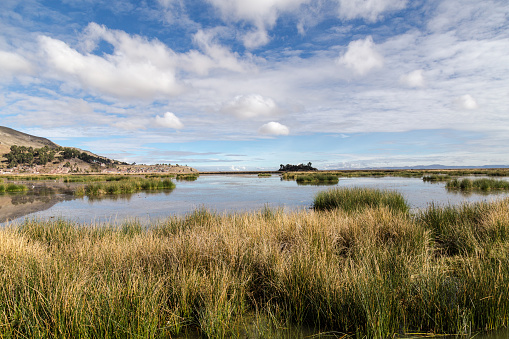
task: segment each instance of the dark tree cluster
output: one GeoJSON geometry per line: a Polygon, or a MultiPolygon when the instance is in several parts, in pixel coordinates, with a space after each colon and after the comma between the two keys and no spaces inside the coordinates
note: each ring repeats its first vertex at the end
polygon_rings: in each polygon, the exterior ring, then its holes
{"type": "Polygon", "coordinates": [[[52,149],[47,146],[41,148],[37,148],[13,145],[10,149],[10,152],[4,155],[10,168],[20,165],[26,165],[30,166],[35,165],[44,165],[56,159],[62,161],[72,159],[79,159],[90,164],[99,164],[112,165],[121,164],[120,162],[87,154],[86,152],[81,152],[77,149],[68,147],[61,147],[54,149],[52,149]]]}
{"type": "Polygon", "coordinates": [[[43,165],[54,160],[56,152],[55,150],[45,146],[41,148],[37,148],[22,146],[18,146],[14,145],[10,147],[10,152],[3,156],[7,159],[8,167],[14,167],[18,165],[35,165],[33,164],[43,165]]]}
{"type": "Polygon", "coordinates": [[[312,167],[312,163],[311,162],[307,162],[309,163],[305,165],[306,164],[293,165],[289,164],[285,165],[281,164],[280,167],[279,171],[317,171],[317,169],[312,167]]]}

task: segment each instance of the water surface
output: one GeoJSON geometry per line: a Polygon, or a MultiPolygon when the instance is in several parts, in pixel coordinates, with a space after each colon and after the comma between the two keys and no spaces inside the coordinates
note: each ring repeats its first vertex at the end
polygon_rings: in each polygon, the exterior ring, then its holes
{"type": "MultiPolygon", "coordinates": [[[[288,210],[307,209],[311,207],[316,193],[330,188],[330,186],[299,185],[294,181],[283,181],[277,174],[270,177],[259,177],[255,175],[202,175],[195,181],[178,181],[176,189],[143,192],[127,195],[105,196],[100,198],[74,197],[71,193],[77,184],[67,184],[55,182],[28,182],[29,192],[18,194],[5,194],[0,196],[0,222],[11,220],[21,221],[25,218],[64,218],[83,223],[121,222],[135,219],[145,224],[176,215],[183,215],[202,207],[221,213],[259,210],[266,207],[288,210]]],[[[367,187],[400,191],[409,203],[413,211],[426,207],[431,203],[442,205],[479,201],[491,201],[509,196],[508,192],[493,192],[489,194],[475,193],[464,193],[446,190],[445,183],[428,183],[419,178],[385,177],[379,178],[363,177],[361,178],[340,178],[338,184],[332,187],[367,187]]]]}

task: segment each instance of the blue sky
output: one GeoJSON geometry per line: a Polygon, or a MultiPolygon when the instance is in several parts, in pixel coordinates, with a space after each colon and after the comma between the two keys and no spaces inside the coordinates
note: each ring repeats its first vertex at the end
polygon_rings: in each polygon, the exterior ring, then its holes
{"type": "Polygon", "coordinates": [[[34,135],[46,137],[64,146],[74,146],[126,162],[187,164],[201,170],[277,170],[280,164],[310,162],[322,169],[431,165],[470,166],[509,164],[509,3],[504,1],[437,0],[433,1],[383,0],[71,0],[2,0],[0,4],[0,124],[34,135]]]}

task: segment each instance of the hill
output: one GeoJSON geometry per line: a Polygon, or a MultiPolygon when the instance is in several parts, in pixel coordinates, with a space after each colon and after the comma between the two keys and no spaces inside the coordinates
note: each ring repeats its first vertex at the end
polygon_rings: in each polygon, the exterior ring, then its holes
{"type": "Polygon", "coordinates": [[[7,127],[0,126],[0,165],[1,173],[63,174],[68,173],[112,173],[129,174],[166,173],[182,174],[189,173],[198,173],[195,169],[187,166],[171,165],[131,165],[97,155],[91,152],[72,147],[62,147],[48,139],[23,133],[7,127]]]}
{"type": "Polygon", "coordinates": [[[52,149],[58,148],[60,146],[47,139],[31,135],[17,131],[8,127],[0,126],[0,156],[10,152],[10,147],[14,145],[21,146],[37,148],[41,148],[47,146],[52,149]]]}
{"type": "Polygon", "coordinates": [[[17,131],[8,127],[0,126],[0,167],[23,167],[23,168],[40,166],[56,168],[62,163],[68,167],[72,166],[76,169],[89,170],[93,167],[119,165],[122,163],[73,147],[62,147],[55,143],[47,139],[17,131]]]}

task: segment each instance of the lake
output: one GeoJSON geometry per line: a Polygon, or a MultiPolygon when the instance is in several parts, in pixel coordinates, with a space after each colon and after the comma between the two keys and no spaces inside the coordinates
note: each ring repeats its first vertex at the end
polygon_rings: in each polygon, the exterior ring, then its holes
{"type": "MultiPolygon", "coordinates": [[[[315,193],[334,187],[365,187],[392,190],[402,193],[414,212],[427,206],[431,203],[442,205],[456,205],[467,202],[491,201],[508,197],[509,193],[503,192],[491,192],[491,194],[473,193],[462,193],[458,191],[450,191],[445,188],[445,183],[428,183],[419,178],[385,177],[340,178],[337,185],[329,186],[300,186],[294,181],[283,181],[277,174],[270,177],[259,177],[255,175],[202,175],[195,181],[178,181],[176,189],[159,191],[141,192],[129,195],[109,196],[99,198],[75,197],[72,192],[79,184],[69,184],[56,181],[36,182],[17,182],[26,184],[29,188],[28,192],[13,194],[0,194],[0,221],[5,225],[5,221],[22,222],[25,218],[34,219],[64,218],[83,223],[121,223],[127,220],[137,220],[146,225],[169,216],[182,215],[203,207],[221,213],[259,210],[265,207],[282,208],[287,211],[311,208],[315,193]]],[[[509,337],[509,332],[505,330],[488,334],[476,334],[476,338],[496,339],[509,337]]],[[[306,337],[299,328],[295,337],[306,337]]],[[[316,333],[310,332],[310,336],[316,336],[316,333]]]]}
{"type": "Polygon", "coordinates": [[[176,189],[141,192],[129,195],[107,196],[99,198],[75,197],[72,192],[79,184],[50,181],[44,182],[23,182],[29,187],[29,191],[24,193],[0,195],[0,222],[11,221],[19,222],[27,218],[34,219],[63,218],[82,223],[102,223],[106,222],[121,223],[127,220],[137,220],[144,225],[170,216],[183,215],[202,207],[221,213],[260,210],[266,206],[272,208],[282,208],[286,211],[311,208],[316,193],[331,187],[367,187],[400,191],[409,203],[413,211],[427,207],[431,203],[443,205],[499,199],[509,196],[508,192],[472,193],[464,193],[457,191],[448,191],[445,187],[445,183],[428,183],[419,178],[385,177],[340,178],[338,185],[328,186],[302,186],[293,181],[283,181],[277,174],[270,177],[259,177],[255,175],[202,175],[195,181],[178,181],[176,189]]]}

